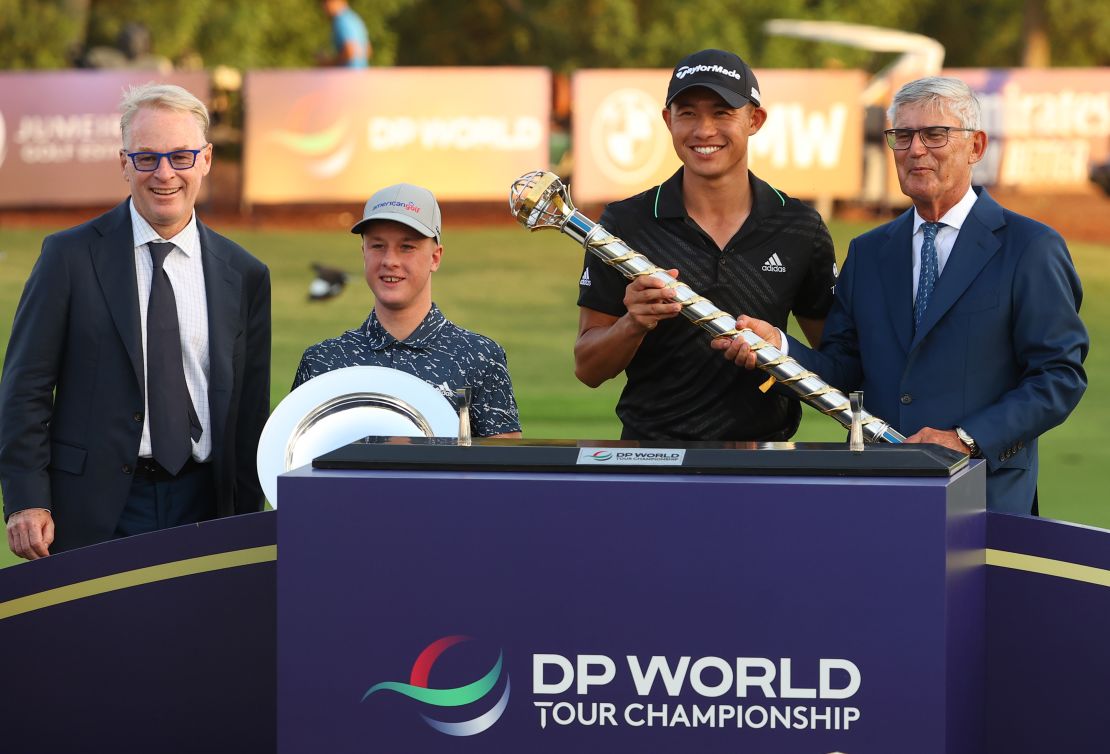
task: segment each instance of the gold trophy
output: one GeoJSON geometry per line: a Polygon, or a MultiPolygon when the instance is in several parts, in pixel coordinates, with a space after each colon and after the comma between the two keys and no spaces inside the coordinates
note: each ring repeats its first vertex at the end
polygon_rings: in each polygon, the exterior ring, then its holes
{"type": "MultiPolygon", "coordinates": [[[[736,318],[719,309],[709,300],[697,294],[683,282],[673,279],[663,270],[598,224],[590,220],[575,208],[564,185],[555,174],[545,171],[535,171],[522,176],[512,184],[509,201],[511,213],[530,231],[553,227],[581,243],[585,249],[619,271],[628,279],[646,275],[661,280],[676,291],[674,301],[682,305],[682,314],[692,322],[706,330],[714,337],[738,337],[744,339],[756,355],[757,365],[772,376],[761,389],[767,390],[777,381],[788,387],[801,399],[819,411],[835,419],[848,430],[852,427],[853,411],[849,398],[748,329],[736,330],[736,318]]],[[[861,426],[865,442],[903,443],[906,439],[886,422],[858,407],[857,426],[861,426]]]]}

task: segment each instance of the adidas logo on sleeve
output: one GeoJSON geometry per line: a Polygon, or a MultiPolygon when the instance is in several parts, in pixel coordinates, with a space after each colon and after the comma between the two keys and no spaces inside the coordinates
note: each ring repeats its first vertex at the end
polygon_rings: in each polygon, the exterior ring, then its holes
{"type": "Polygon", "coordinates": [[[764,262],[761,269],[764,271],[771,272],[785,273],[787,271],[776,251],[764,262]]]}
{"type": "Polygon", "coordinates": [[[581,286],[587,287],[591,286],[591,282],[588,267],[583,272],[582,276],[579,282],[580,287],[581,286]]]}

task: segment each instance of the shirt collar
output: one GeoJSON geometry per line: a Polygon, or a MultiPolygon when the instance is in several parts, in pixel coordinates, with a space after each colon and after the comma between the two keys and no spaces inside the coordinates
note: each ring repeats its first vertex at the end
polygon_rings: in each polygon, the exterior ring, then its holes
{"type": "MultiPolygon", "coordinates": [[[[939,222],[958,231],[969,215],[978,197],[973,188],[969,186],[968,190],[962,198],[940,218],[939,222]]],[[[926,221],[920,216],[915,206],[913,213],[914,217],[913,234],[917,233],[926,221]]]]}
{"type": "MultiPolygon", "coordinates": [[[[656,189],[654,200],[654,214],[657,219],[669,218],[682,219],[688,216],[685,208],[682,189],[682,180],[684,168],[680,167],[676,172],[656,189]]],[[[753,202],[750,217],[758,218],[771,215],[779,208],[785,205],[785,198],[778,191],[749,171],[748,173],[753,202]]]]}
{"type": "Polygon", "coordinates": [[[668,218],[676,218],[680,219],[686,217],[686,213],[683,200],[682,185],[683,168],[680,167],[673,175],[657,187],[654,199],[654,214],[657,219],[668,218]]]}
{"type": "Polygon", "coordinates": [[[416,349],[425,348],[429,341],[433,339],[447,322],[445,317],[433,302],[430,310],[417,328],[404,341],[399,341],[390,334],[382,325],[376,314],[376,310],[372,310],[362,329],[367,336],[369,347],[373,350],[383,350],[397,343],[416,349]]]}
{"type": "Polygon", "coordinates": [[[170,239],[163,238],[136,209],[133,199],[128,201],[132,224],[134,245],[136,248],[152,242],[171,242],[190,258],[201,251],[195,211],[193,212],[188,223],[180,232],[170,239]]]}

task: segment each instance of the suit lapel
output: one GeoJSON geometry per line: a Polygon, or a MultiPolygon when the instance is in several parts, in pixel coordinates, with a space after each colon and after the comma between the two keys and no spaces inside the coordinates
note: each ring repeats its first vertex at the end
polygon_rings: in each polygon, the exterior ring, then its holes
{"type": "Polygon", "coordinates": [[[226,424],[234,381],[233,370],[233,349],[241,322],[239,307],[241,296],[241,275],[230,266],[222,243],[198,219],[197,224],[200,241],[208,311],[209,333],[209,399],[214,438],[222,437],[226,424]]]}
{"type": "Polygon", "coordinates": [[[911,209],[892,222],[885,244],[881,251],[880,266],[880,276],[887,309],[887,314],[903,350],[908,353],[913,336],[912,245],[913,210],[911,209]]]}
{"type": "Polygon", "coordinates": [[[980,189],[980,195],[960,230],[951,253],[939,278],[921,324],[914,338],[914,347],[932,329],[960,298],[1001,246],[994,232],[1004,225],[1001,208],[984,190],[980,189]]]}
{"type": "Polygon", "coordinates": [[[102,235],[91,243],[92,262],[100,286],[115,325],[128,354],[141,393],[145,394],[145,383],[143,363],[143,349],[134,256],[134,238],[130,216],[129,200],[125,200],[93,227],[102,235]]]}

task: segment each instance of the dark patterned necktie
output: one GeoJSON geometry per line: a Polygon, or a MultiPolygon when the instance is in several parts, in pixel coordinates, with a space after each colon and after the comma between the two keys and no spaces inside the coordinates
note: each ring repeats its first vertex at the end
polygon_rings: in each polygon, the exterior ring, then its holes
{"type": "Polygon", "coordinates": [[[938,261],[935,243],[937,233],[944,223],[926,222],[922,224],[923,238],[917,296],[914,305],[914,320],[915,330],[920,327],[922,321],[938,277],[938,261]]]}
{"type": "Polygon", "coordinates": [[[165,259],[175,246],[170,243],[148,243],[153,265],[152,278],[147,314],[147,372],[148,414],[152,453],[155,460],[168,471],[176,475],[191,456],[191,440],[199,440],[202,428],[189,394],[185,378],[175,295],[169,278],[164,269],[165,259]]]}

